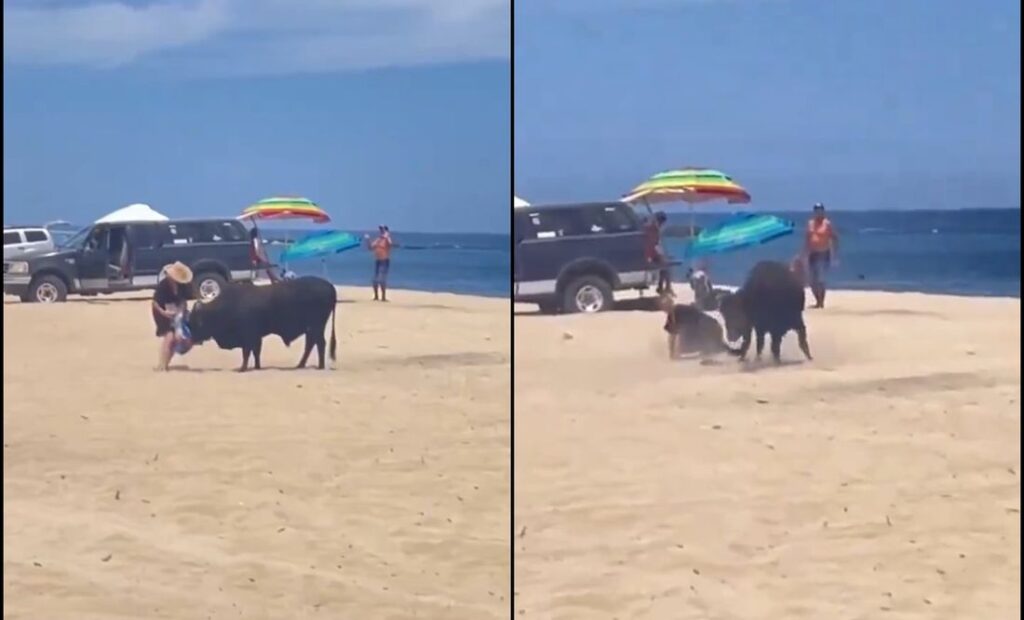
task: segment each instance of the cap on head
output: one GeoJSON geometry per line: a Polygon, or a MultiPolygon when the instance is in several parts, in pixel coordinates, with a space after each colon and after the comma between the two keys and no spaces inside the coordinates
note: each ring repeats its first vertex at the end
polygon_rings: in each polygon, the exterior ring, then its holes
{"type": "Polygon", "coordinates": [[[823,203],[819,202],[814,204],[813,209],[815,211],[824,211],[825,207],[823,203]]]}
{"type": "Polygon", "coordinates": [[[189,267],[179,261],[168,265],[163,268],[164,275],[179,284],[186,285],[191,283],[193,279],[193,273],[189,267]]]}

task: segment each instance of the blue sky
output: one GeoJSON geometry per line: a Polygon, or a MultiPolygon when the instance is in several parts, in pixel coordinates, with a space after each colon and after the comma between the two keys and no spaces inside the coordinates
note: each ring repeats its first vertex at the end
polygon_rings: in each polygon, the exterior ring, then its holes
{"type": "Polygon", "coordinates": [[[615,198],[655,171],[687,165],[715,167],[732,175],[749,189],[757,206],[775,210],[804,209],[819,199],[836,209],[1019,207],[1020,187],[1020,7],[1016,0],[567,0],[515,0],[514,5],[514,184],[517,194],[536,202],[615,198]]]}
{"type": "Polygon", "coordinates": [[[170,216],[233,215],[255,200],[274,194],[301,194],[320,202],[334,217],[336,227],[365,229],[386,222],[399,231],[507,232],[508,188],[510,184],[510,0],[32,0],[4,0],[4,221],[11,224],[63,218],[83,223],[130,202],[147,202],[170,216]]]}

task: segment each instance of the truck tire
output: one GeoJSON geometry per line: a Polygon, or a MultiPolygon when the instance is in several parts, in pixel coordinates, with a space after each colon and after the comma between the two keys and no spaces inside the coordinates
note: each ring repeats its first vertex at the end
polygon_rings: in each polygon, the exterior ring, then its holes
{"type": "Polygon", "coordinates": [[[563,295],[562,310],[567,313],[594,313],[609,310],[613,304],[613,293],[610,285],[601,277],[589,275],[577,278],[569,282],[565,288],[563,295]]]}
{"type": "Polygon", "coordinates": [[[67,286],[59,277],[51,275],[44,275],[33,280],[26,295],[21,300],[31,303],[58,303],[66,301],[68,291],[67,286]]]}
{"type": "Polygon", "coordinates": [[[226,279],[218,273],[214,272],[204,272],[197,275],[194,282],[194,295],[197,300],[203,302],[211,301],[220,295],[227,283],[226,279]]]}

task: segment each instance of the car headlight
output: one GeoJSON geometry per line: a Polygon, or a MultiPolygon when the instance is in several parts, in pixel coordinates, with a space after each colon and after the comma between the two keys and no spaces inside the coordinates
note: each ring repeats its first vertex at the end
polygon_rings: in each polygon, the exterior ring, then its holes
{"type": "Polygon", "coordinates": [[[29,271],[29,263],[21,261],[23,262],[11,262],[6,265],[5,273],[12,274],[27,274],[29,271]]]}

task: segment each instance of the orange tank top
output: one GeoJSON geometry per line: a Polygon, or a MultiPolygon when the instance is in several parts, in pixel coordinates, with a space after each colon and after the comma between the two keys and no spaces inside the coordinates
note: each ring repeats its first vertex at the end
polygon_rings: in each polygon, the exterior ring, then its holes
{"type": "Polygon", "coordinates": [[[832,247],[833,237],[833,230],[831,222],[826,217],[819,222],[813,219],[808,222],[808,244],[811,251],[818,252],[830,251],[832,247]]]}
{"type": "Polygon", "coordinates": [[[372,247],[376,260],[389,260],[392,243],[390,238],[382,236],[373,241],[372,247]]]}

